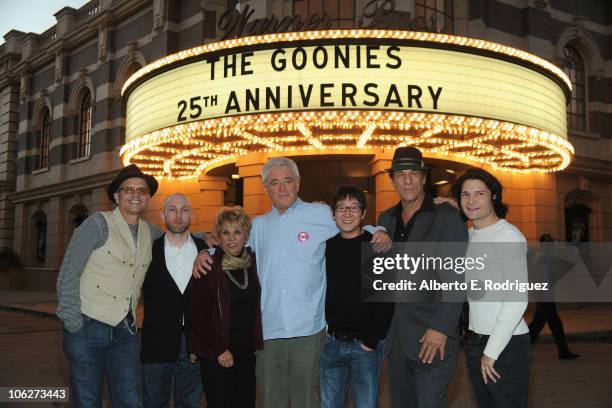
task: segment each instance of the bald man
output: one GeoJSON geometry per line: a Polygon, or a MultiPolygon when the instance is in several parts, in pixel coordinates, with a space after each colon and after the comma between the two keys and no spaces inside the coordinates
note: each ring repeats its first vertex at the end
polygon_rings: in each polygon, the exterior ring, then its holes
{"type": "Polygon", "coordinates": [[[167,233],[153,242],[152,259],[143,285],[144,313],[141,360],[144,366],[144,407],[149,408],[170,406],[171,395],[174,394],[174,407],[198,408],[202,392],[199,365],[190,359],[186,349],[187,341],[190,331],[185,319],[186,303],[185,289],[189,281],[194,260],[199,251],[207,248],[205,242],[189,233],[192,217],[192,207],[188,198],[181,194],[173,194],[165,199],[161,216],[167,228],[167,233]]]}

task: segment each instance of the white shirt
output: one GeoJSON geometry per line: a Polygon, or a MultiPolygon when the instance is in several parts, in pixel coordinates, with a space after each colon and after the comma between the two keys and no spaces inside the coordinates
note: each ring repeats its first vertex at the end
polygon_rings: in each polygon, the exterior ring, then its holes
{"type": "MultiPolygon", "coordinates": [[[[477,257],[487,253],[487,258],[485,262],[486,268],[480,272],[466,272],[466,279],[490,279],[496,282],[515,278],[523,282],[527,282],[527,246],[525,238],[518,228],[508,222],[503,218],[494,224],[481,229],[470,228],[469,235],[468,257],[477,257]]],[[[490,335],[483,354],[497,360],[513,335],[518,335],[528,333],[529,329],[523,318],[527,305],[527,294],[523,295],[512,294],[513,299],[509,301],[499,301],[500,294],[492,294],[493,300],[486,301],[487,295],[481,300],[474,300],[468,297],[469,307],[469,329],[479,334],[490,335]]]]}
{"type": "Polygon", "coordinates": [[[169,241],[167,235],[165,235],[164,242],[164,249],[166,266],[169,272],[181,293],[183,294],[191,277],[194,261],[198,253],[197,246],[190,235],[181,247],[173,246],[169,241]]]}

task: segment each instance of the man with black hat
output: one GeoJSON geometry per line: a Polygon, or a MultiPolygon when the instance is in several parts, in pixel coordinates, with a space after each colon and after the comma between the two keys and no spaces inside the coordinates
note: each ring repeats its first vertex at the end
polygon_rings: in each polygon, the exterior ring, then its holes
{"type": "MultiPolygon", "coordinates": [[[[462,302],[441,302],[439,296],[432,294],[435,300],[424,302],[397,302],[386,341],[385,352],[388,359],[392,407],[444,407],[448,405],[448,386],[455,371],[459,346],[458,331],[462,302]]],[[[433,198],[425,188],[428,168],[424,163],[421,152],[416,147],[402,147],[395,150],[389,175],[396,191],[400,197],[400,202],[380,214],[378,224],[385,227],[395,243],[468,243],[467,228],[457,209],[446,203],[439,205],[434,204],[433,198]]],[[[418,270],[413,272],[415,277],[426,278],[431,271],[418,270]]],[[[437,254],[443,258],[447,255],[465,256],[464,249],[462,254],[437,254]]],[[[462,245],[452,250],[462,250],[462,245]]]]}
{"type": "Polygon", "coordinates": [[[135,164],[123,168],[107,188],[108,197],[118,206],[113,211],[99,212],[89,217],[75,230],[64,256],[57,283],[58,305],[57,315],[61,319],[63,328],[63,347],[69,362],[73,404],[77,407],[101,407],[104,376],[107,380],[113,406],[138,407],[142,406],[140,374],[139,345],[136,333],[136,310],[144,277],[152,257],[152,241],[163,234],[161,230],[145,221],[143,216],[151,196],[155,194],[158,184],[154,177],[143,173],[135,164]]]}

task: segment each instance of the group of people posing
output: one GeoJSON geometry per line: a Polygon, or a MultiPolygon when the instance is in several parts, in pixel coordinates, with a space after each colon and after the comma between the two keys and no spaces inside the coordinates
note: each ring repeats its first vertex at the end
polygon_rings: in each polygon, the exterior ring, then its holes
{"type": "MultiPolygon", "coordinates": [[[[376,252],[387,252],[393,243],[429,242],[464,243],[469,254],[471,242],[509,242],[517,244],[509,262],[491,262],[500,272],[511,267],[514,275],[527,275],[526,242],[520,231],[504,219],[508,209],[502,200],[502,186],[494,176],[482,169],[470,168],[454,185],[454,203],[436,203],[425,187],[429,171],[418,148],[398,147],[388,172],[400,202],[380,214],[377,226],[363,226],[367,204],[363,191],[349,185],[338,188],[330,205],[303,202],[298,196],[301,178],[294,161],[283,157],[270,159],[262,170],[262,183],[274,206],[268,213],[251,220],[241,207],[224,207],[217,213],[213,233],[191,233],[192,209],[188,196],[173,193],[164,200],[162,214],[166,232],[142,219],[150,198],[157,191],[157,181],[133,165],[124,168],[108,187],[108,196],[117,206],[113,211],[94,213],[77,228],[66,251],[58,279],[58,313],[63,325],[63,347],[69,362],[73,405],[80,407],[101,407],[105,377],[113,407],[168,407],[172,398],[176,407],[197,407],[204,392],[208,407],[255,407],[257,384],[259,401],[263,408],[345,407],[350,386],[355,408],[377,407],[379,376],[385,356],[388,360],[391,403],[393,407],[447,407],[448,387],[456,368],[459,345],[459,323],[463,302],[446,302],[440,296],[429,302],[362,302],[361,250],[368,242],[376,252]],[[136,313],[142,288],[144,315],[140,345],[137,335],[136,313]],[[473,221],[469,231],[465,220],[473,221]]],[[[528,300],[477,302],[468,298],[470,335],[466,350],[467,368],[479,407],[527,407],[531,341],[523,316],[528,300]]]]}

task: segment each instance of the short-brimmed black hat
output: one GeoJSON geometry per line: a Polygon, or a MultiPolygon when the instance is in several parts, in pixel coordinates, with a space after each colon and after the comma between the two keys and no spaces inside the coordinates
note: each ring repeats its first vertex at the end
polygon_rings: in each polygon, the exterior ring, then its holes
{"type": "Polygon", "coordinates": [[[422,170],[424,171],[430,169],[425,164],[420,150],[411,146],[406,147],[400,147],[395,150],[392,162],[391,168],[387,169],[388,172],[392,173],[396,171],[407,170],[422,170]]]}
{"type": "Polygon", "coordinates": [[[158,187],[158,183],[156,179],[152,176],[144,173],[140,170],[138,166],[134,164],[131,164],[126,167],[122,169],[115,179],[108,185],[107,192],[108,196],[112,202],[116,203],[114,195],[124,180],[131,178],[141,178],[145,180],[149,188],[150,196],[154,195],[158,187]]]}

